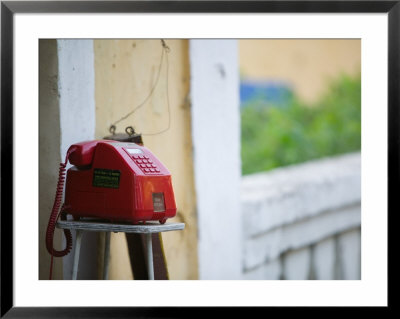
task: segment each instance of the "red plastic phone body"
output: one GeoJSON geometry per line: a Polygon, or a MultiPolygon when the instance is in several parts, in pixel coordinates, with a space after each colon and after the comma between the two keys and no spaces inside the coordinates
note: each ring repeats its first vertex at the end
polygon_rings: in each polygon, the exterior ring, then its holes
{"type": "Polygon", "coordinates": [[[65,211],[75,217],[93,217],[115,221],[126,221],[135,223],[152,220],[158,220],[163,223],[166,219],[176,216],[176,206],[170,173],[164,165],[145,147],[131,143],[102,140],[100,141],[91,141],[72,145],[75,149],[70,155],[70,163],[76,165],[68,169],[65,192],[65,211]]]}

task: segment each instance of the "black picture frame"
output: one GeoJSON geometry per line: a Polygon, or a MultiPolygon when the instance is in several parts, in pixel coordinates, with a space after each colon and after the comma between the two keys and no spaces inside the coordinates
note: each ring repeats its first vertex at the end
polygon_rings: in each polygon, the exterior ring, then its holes
{"type": "MultiPolygon", "coordinates": [[[[118,13],[123,12],[148,13],[221,13],[225,12],[266,13],[388,13],[388,159],[388,218],[398,211],[397,194],[399,187],[399,137],[400,67],[399,51],[400,47],[400,0],[394,1],[1,1],[1,216],[1,317],[12,318],[34,317],[39,318],[126,318],[150,316],[155,317],[187,317],[194,309],[173,307],[169,308],[93,307],[35,307],[31,308],[14,307],[13,298],[13,187],[13,29],[13,17],[15,13],[118,13]]],[[[214,315],[226,314],[223,308],[212,309],[214,315]]],[[[298,316],[303,312],[293,308],[298,316]]],[[[393,223],[388,222],[388,234],[391,233],[389,228],[393,223]]],[[[390,295],[387,302],[390,308],[391,302],[390,295]]],[[[241,313],[235,310],[235,314],[241,313]]]]}

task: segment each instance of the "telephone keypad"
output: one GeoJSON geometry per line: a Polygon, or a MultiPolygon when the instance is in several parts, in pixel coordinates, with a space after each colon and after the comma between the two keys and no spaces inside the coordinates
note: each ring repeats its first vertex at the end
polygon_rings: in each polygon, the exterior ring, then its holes
{"type": "Polygon", "coordinates": [[[160,172],[160,170],[148,156],[144,155],[132,155],[131,157],[142,171],[146,174],[159,174],[160,172]]]}
{"type": "Polygon", "coordinates": [[[161,171],[161,169],[157,166],[151,158],[151,157],[143,153],[141,150],[137,149],[133,149],[133,151],[129,151],[132,149],[126,149],[127,153],[129,154],[132,159],[145,175],[159,175],[161,171]]]}

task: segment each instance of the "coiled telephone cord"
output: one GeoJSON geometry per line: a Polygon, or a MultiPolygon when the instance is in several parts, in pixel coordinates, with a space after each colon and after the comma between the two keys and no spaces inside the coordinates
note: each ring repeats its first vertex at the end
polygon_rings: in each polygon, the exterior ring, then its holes
{"type": "Polygon", "coordinates": [[[49,220],[46,233],[46,247],[51,256],[50,272],[49,277],[50,281],[52,279],[53,261],[53,257],[62,257],[68,254],[72,248],[72,236],[70,230],[64,228],[64,233],[66,240],[66,246],[64,250],[55,250],[53,246],[53,241],[55,228],[58,218],[65,208],[62,206],[60,211],[61,202],[62,200],[65,177],[66,166],[68,161],[69,156],[74,149],[70,149],[67,153],[66,158],[64,163],[60,163],[58,184],[57,185],[55,198],[51,214],[49,220]]]}

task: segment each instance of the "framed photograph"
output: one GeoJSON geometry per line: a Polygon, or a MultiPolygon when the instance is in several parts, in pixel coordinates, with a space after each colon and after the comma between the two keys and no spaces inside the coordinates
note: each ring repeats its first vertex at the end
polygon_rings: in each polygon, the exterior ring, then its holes
{"type": "MultiPolygon", "coordinates": [[[[63,317],[92,318],[172,317],[189,316],[192,311],[207,311],[210,306],[218,316],[231,306],[246,314],[253,307],[268,311],[267,307],[389,307],[389,216],[398,210],[397,191],[399,187],[400,21],[400,1],[276,1],[1,1],[1,317],[63,317]],[[249,174],[257,171],[255,161],[244,161],[243,152],[255,146],[241,147],[239,79],[243,79],[245,71],[238,69],[238,41],[265,40],[304,41],[306,48],[313,40],[342,41],[340,54],[344,65],[359,65],[360,77],[357,85],[360,90],[361,115],[358,124],[341,124],[343,118],[353,116],[350,110],[339,119],[327,116],[336,126],[330,137],[335,141],[348,138],[340,128],[349,125],[359,131],[357,156],[361,180],[356,210],[346,207],[341,213],[354,218],[338,224],[344,230],[353,230],[356,238],[343,253],[350,255],[357,249],[357,266],[350,265],[350,274],[323,275],[307,268],[304,275],[283,273],[285,265],[266,262],[307,245],[307,253],[293,258],[308,258],[314,263],[316,233],[325,227],[320,239],[339,238],[333,230],[335,203],[318,209],[325,214],[304,213],[278,222],[280,209],[262,220],[241,213],[240,190],[241,168],[249,174]],[[137,251],[125,237],[111,233],[111,256],[119,254],[116,248],[123,246],[126,252],[110,264],[110,274],[96,264],[105,262],[110,238],[89,234],[81,250],[81,278],[71,254],[65,259],[49,257],[45,244],[47,218],[39,212],[50,210],[59,166],[69,147],[78,140],[98,140],[116,132],[131,136],[139,132],[160,160],[152,160],[161,167],[163,162],[171,170],[177,203],[176,221],[186,224],[184,233],[166,235],[153,252],[171,268],[154,281],[142,280],[131,259],[137,251]],[[291,222],[310,220],[317,215],[313,228],[303,223],[300,231],[284,242],[282,233],[291,222]],[[239,236],[243,224],[256,230],[247,237],[260,238],[266,234],[275,241],[275,247],[267,246],[266,239],[249,243],[239,236]],[[139,108],[146,110],[136,116],[133,128],[126,118],[139,108]],[[235,105],[238,112],[231,113],[228,105],[235,105]],[[358,58],[350,62],[350,51],[358,58]],[[152,60],[151,68],[142,63],[152,60]]],[[[256,51],[261,58],[251,66],[256,74],[263,59],[277,59],[264,64],[271,69],[279,63],[292,73],[307,72],[307,63],[299,48],[292,65],[279,60],[287,48],[283,43],[273,55],[268,55],[258,46],[249,47],[250,54],[256,51]]],[[[118,189],[124,178],[120,171],[97,168],[93,187],[118,189]]],[[[163,223],[169,195],[153,189],[154,220],[163,223]]],[[[339,176],[343,167],[327,166],[332,171],[318,177],[326,181],[325,194],[346,196],[346,189],[332,186],[330,176],[339,176]]],[[[288,86],[274,83],[263,89],[279,102],[287,96],[288,86]]],[[[147,173],[159,168],[151,161],[144,164],[140,148],[127,151],[147,173]]],[[[86,200],[100,209],[106,201],[101,195],[85,192],[86,200]]],[[[276,117],[277,132],[298,121],[286,122],[284,112],[276,117]]],[[[310,59],[320,59],[319,69],[331,70],[335,62],[315,55],[310,59]]],[[[312,169],[306,174],[292,175],[317,178],[320,171],[312,169]]],[[[302,87],[319,86],[321,78],[313,78],[302,87]]],[[[61,234],[50,241],[68,247],[61,234]]],[[[317,189],[306,202],[318,202],[320,194],[317,189]]],[[[248,87],[241,86],[240,90],[254,91],[254,82],[248,87]]],[[[284,207],[291,209],[300,202],[294,200],[284,207]]],[[[248,198],[260,193],[254,185],[248,198]]],[[[288,189],[286,176],[280,190],[288,189]]],[[[290,143],[284,139],[278,141],[286,148],[290,143]]],[[[327,241],[325,245],[337,250],[336,246],[327,241]]],[[[315,52],[323,52],[316,45],[315,52]]]]}

